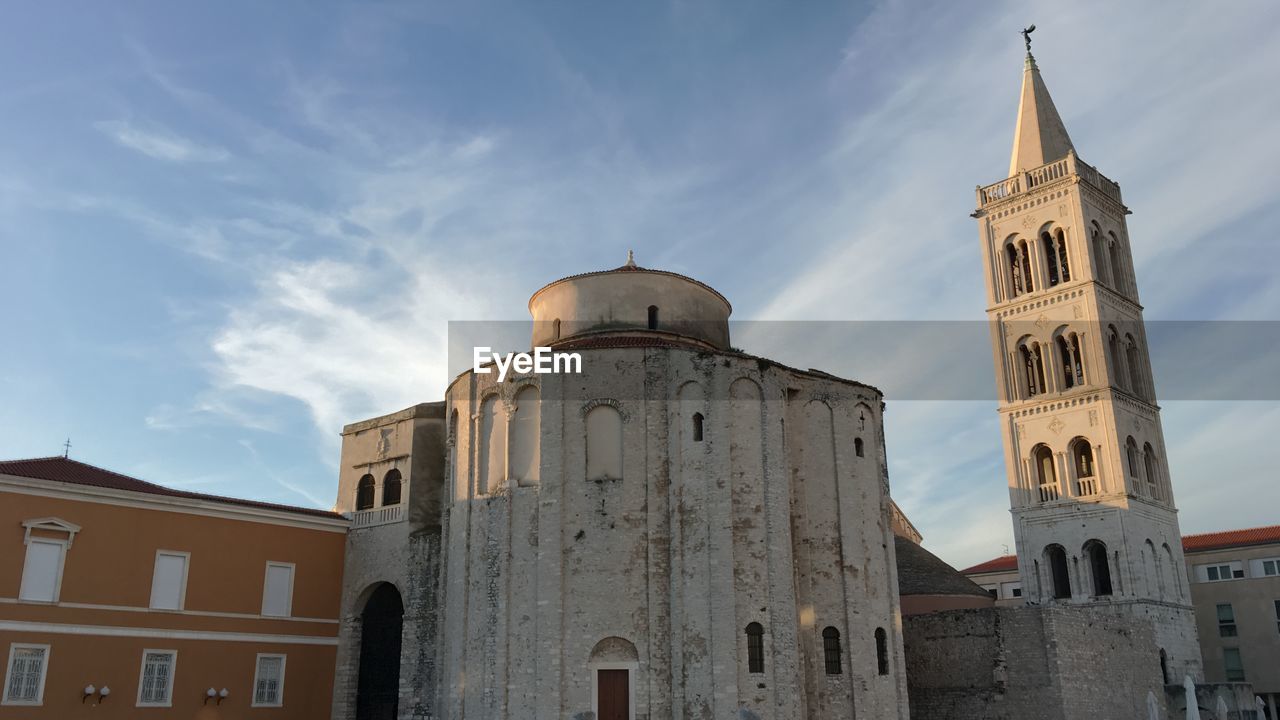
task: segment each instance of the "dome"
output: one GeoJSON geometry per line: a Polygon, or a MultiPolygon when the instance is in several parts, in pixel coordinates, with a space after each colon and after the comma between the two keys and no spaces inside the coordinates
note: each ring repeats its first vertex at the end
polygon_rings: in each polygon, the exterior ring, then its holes
{"type": "Polygon", "coordinates": [[[720,350],[729,349],[728,319],[733,309],[728,300],[712,288],[694,279],[673,272],[639,267],[629,252],[627,263],[618,268],[569,276],[548,284],[533,294],[528,304],[534,323],[532,346],[548,346],[582,341],[589,338],[627,336],[633,338],[647,338],[659,344],[676,342],[720,350]]]}
{"type": "Polygon", "coordinates": [[[988,592],[945,562],[921,546],[904,537],[895,536],[895,550],[901,607],[903,615],[912,615],[953,609],[987,607],[994,605],[994,601],[988,592]]]}

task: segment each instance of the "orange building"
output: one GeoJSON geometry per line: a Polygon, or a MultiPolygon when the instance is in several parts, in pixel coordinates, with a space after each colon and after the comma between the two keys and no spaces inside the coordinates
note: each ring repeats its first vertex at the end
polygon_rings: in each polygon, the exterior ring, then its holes
{"type": "Polygon", "coordinates": [[[8,720],[28,718],[323,718],[330,715],[347,520],[335,513],[172,490],[62,457],[0,462],[0,652],[6,661],[0,716],[8,720]]]}

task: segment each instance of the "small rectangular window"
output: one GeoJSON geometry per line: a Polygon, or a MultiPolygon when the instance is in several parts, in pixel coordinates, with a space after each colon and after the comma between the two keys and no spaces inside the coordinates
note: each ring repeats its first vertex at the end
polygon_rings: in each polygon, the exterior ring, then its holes
{"type": "Polygon", "coordinates": [[[49,602],[58,601],[66,544],[60,541],[31,538],[27,546],[19,596],[21,600],[49,602]]]}
{"type": "Polygon", "coordinates": [[[21,643],[12,643],[10,649],[4,688],[3,705],[14,705],[37,706],[42,705],[50,645],[41,645],[21,643]]]}
{"type": "Polygon", "coordinates": [[[1280,577],[1280,558],[1265,558],[1250,561],[1250,575],[1253,577],[1280,577]]]}
{"type": "Polygon", "coordinates": [[[1243,682],[1246,678],[1240,650],[1237,648],[1225,648],[1223,652],[1225,676],[1228,682],[1243,682]]]}
{"type": "Polygon", "coordinates": [[[267,562],[264,586],[262,612],[263,616],[287,617],[291,615],[291,605],[295,564],[278,562],[267,562]]]}
{"type": "Polygon", "coordinates": [[[148,649],[143,652],[142,667],[140,673],[137,706],[170,707],[172,700],[172,690],[176,665],[176,650],[152,650],[148,649]]]}
{"type": "Polygon", "coordinates": [[[285,664],[286,656],[281,654],[257,654],[252,707],[281,707],[283,703],[283,689],[285,673],[285,664]]]}
{"type": "Polygon", "coordinates": [[[1221,637],[1236,637],[1238,633],[1234,615],[1232,604],[1216,604],[1219,632],[1221,637]]]}
{"type": "Polygon", "coordinates": [[[1014,587],[1011,592],[1011,597],[1018,598],[1022,597],[1022,589],[1019,587],[1014,587]]]}
{"type": "Polygon", "coordinates": [[[157,551],[154,568],[150,605],[151,609],[172,610],[180,610],[184,607],[188,568],[189,553],[162,550],[157,551]]]}
{"type": "Polygon", "coordinates": [[[1196,566],[1197,576],[1204,582],[1211,582],[1226,581],[1245,578],[1243,563],[1238,561],[1228,563],[1196,566]]]}

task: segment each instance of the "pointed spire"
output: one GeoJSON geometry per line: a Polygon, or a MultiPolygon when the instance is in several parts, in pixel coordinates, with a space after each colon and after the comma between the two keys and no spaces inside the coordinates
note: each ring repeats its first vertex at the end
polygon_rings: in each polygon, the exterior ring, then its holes
{"type": "Polygon", "coordinates": [[[1008,177],[1012,177],[1024,170],[1032,169],[1063,158],[1074,149],[1068,134],[1045,85],[1035,61],[1030,51],[1028,42],[1019,110],[1008,177]]]}

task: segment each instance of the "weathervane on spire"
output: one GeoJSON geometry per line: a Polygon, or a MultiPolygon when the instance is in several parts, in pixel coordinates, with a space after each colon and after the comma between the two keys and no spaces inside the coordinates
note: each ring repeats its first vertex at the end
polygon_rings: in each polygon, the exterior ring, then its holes
{"type": "Polygon", "coordinates": [[[1031,55],[1031,33],[1035,31],[1036,27],[1034,23],[1020,32],[1023,35],[1026,49],[1028,55],[1031,55]]]}

